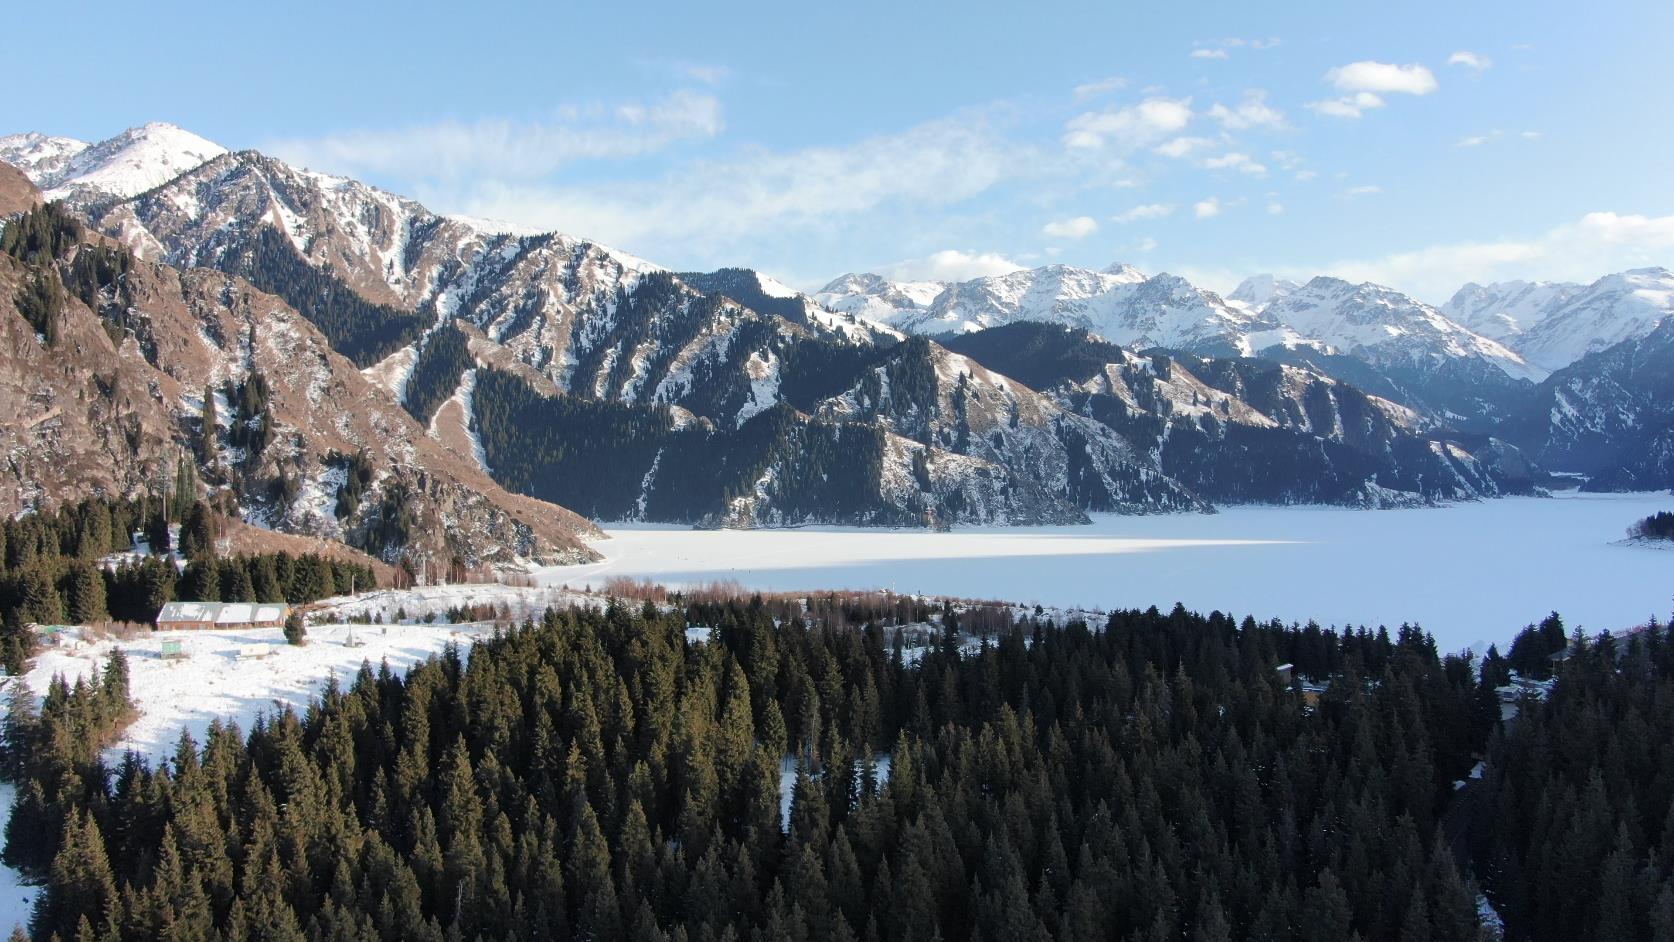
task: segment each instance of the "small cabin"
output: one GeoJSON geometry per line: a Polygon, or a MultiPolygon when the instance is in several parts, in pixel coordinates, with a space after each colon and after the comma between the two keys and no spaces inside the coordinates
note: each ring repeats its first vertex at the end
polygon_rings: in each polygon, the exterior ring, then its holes
{"type": "Polygon", "coordinates": [[[233,630],[257,628],[282,628],[290,612],[289,606],[283,603],[169,602],[163,606],[156,619],[156,627],[160,630],[208,630],[212,629],[233,630]]]}

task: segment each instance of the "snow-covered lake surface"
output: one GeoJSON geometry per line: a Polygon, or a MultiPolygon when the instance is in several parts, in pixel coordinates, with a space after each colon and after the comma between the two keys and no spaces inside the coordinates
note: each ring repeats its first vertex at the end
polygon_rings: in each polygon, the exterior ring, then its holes
{"type": "Polygon", "coordinates": [[[1570,625],[1616,630],[1668,615],[1674,595],[1674,553],[1623,543],[1627,526],[1655,511],[1674,509],[1674,497],[1664,494],[1586,495],[1570,492],[1551,498],[1509,498],[1432,508],[1368,511],[1321,507],[1233,507],[1213,515],[1101,516],[1089,527],[959,529],[950,533],[852,528],[706,532],[656,524],[606,527],[612,539],[595,544],[605,562],[543,570],[542,578],[553,583],[597,588],[616,576],[688,585],[726,580],[760,590],[884,588],[905,592],[1095,608],[1187,605],[1191,609],[1336,625],[1420,623],[1446,650],[1508,642],[1518,629],[1556,609],[1570,625]]]}

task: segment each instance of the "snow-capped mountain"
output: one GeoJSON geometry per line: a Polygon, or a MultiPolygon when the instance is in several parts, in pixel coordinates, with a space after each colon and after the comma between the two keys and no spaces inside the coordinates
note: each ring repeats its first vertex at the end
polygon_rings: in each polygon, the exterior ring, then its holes
{"type": "Polygon", "coordinates": [[[1674,274],[1665,268],[1651,267],[1607,275],[1589,284],[1516,281],[1486,285],[1466,284],[1442,310],[1459,322],[1506,344],[1533,365],[1548,370],[1558,370],[1623,341],[1645,337],[1674,311],[1674,274]]]}
{"type": "Polygon", "coordinates": [[[1245,279],[1224,299],[1229,303],[1240,304],[1252,310],[1259,311],[1271,302],[1287,296],[1302,286],[1299,283],[1278,277],[1272,274],[1258,274],[1245,279]]]}
{"type": "Polygon", "coordinates": [[[933,335],[954,334],[1025,321],[1048,322],[1089,329],[1114,342],[1136,348],[1167,347],[1225,353],[1250,353],[1247,337],[1278,327],[1253,313],[1230,304],[1170,273],[1148,276],[1132,266],[1118,263],[1100,271],[1059,264],[949,284],[891,282],[874,275],[844,275],[815,295],[818,300],[864,316],[877,317],[906,332],[933,335]]]}
{"type": "Polygon", "coordinates": [[[366,379],[309,320],[280,298],[256,290],[233,274],[139,261],[94,234],[83,232],[56,206],[46,206],[30,222],[59,234],[48,247],[26,254],[0,254],[0,419],[10,459],[0,475],[0,514],[97,495],[147,494],[185,458],[195,459],[204,494],[236,505],[246,521],[264,530],[347,543],[385,560],[425,553],[480,564],[552,563],[596,558],[581,539],[599,536],[594,526],[559,507],[506,491],[463,454],[428,434],[393,397],[366,379]],[[45,283],[55,303],[27,310],[19,285],[45,283]],[[365,469],[359,489],[344,497],[350,465],[365,469]]]}
{"type": "Polygon", "coordinates": [[[60,199],[75,203],[89,203],[108,198],[125,199],[160,185],[226,152],[225,148],[171,124],[153,123],[127,130],[110,139],[94,144],[33,133],[0,137],[0,159],[24,170],[49,199],[60,199]]]}
{"type": "Polygon", "coordinates": [[[1657,266],[1608,275],[1546,306],[1535,323],[1510,343],[1533,364],[1555,370],[1580,360],[1585,355],[1612,347],[1621,342],[1646,337],[1667,317],[1674,313],[1674,273],[1657,266]]]}
{"type": "MultiPolygon", "coordinates": [[[[186,271],[207,268],[277,296],[414,418],[428,440],[511,489],[605,517],[749,524],[1071,521],[1091,509],[1181,509],[1216,499],[1380,503],[1482,496],[1533,486],[1534,471],[1490,435],[1545,370],[1392,288],[1319,277],[1303,284],[1257,275],[1225,299],[1182,278],[1116,265],[1102,271],[1058,265],[950,284],[844,275],[811,298],[747,267],[680,273],[583,238],[446,215],[355,180],[301,169],[258,153],[179,145],[186,135],[150,125],[96,146],[26,135],[5,140],[38,180],[104,194],[70,203],[98,230],[144,258],[186,271]],[[1083,355],[1109,340],[1119,352],[1074,382],[1014,378],[1012,350],[947,349],[924,334],[958,347],[962,334],[1039,321],[1086,331],[1083,355]],[[118,181],[162,180],[127,196],[118,181]]],[[[1657,302],[1661,274],[1636,272],[1575,311],[1610,311],[1657,302]]]]}
{"type": "Polygon", "coordinates": [[[950,283],[939,281],[891,281],[877,274],[865,273],[850,273],[834,279],[813,296],[816,301],[832,310],[887,325],[893,325],[926,311],[950,283]]]}
{"type": "Polygon", "coordinates": [[[1291,329],[1306,343],[1360,358],[1376,366],[1432,366],[1450,359],[1471,359],[1487,363],[1516,379],[1540,379],[1545,371],[1529,365],[1515,352],[1456,323],[1436,309],[1394,289],[1370,283],[1355,284],[1334,277],[1318,276],[1264,306],[1261,312],[1291,329]]]}
{"type": "Polygon", "coordinates": [[[1550,375],[1508,425],[1508,434],[1550,468],[1590,475],[1589,486],[1599,489],[1647,490],[1674,487],[1674,319],[1665,319],[1644,337],[1632,338],[1586,356],[1550,375]]]}
{"type": "Polygon", "coordinates": [[[1440,309],[1446,316],[1477,333],[1515,348],[1515,338],[1535,326],[1554,306],[1564,304],[1584,287],[1571,283],[1515,280],[1481,285],[1473,282],[1465,285],[1440,309]]]}
{"type": "Polygon", "coordinates": [[[1413,410],[1362,391],[1315,370],[1247,358],[1219,359],[1180,354],[1136,354],[1071,327],[1024,322],[948,338],[950,348],[1021,378],[1055,398],[1067,410],[1094,418],[1123,435],[1137,452],[1151,455],[1163,472],[1212,502],[1319,503],[1384,506],[1532,491],[1534,470],[1513,446],[1485,436],[1462,437],[1413,410]]]}

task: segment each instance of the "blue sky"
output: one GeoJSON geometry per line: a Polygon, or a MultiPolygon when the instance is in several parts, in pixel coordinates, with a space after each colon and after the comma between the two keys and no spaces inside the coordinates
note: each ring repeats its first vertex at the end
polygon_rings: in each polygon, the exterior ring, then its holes
{"type": "Polygon", "coordinates": [[[1438,303],[1463,281],[1527,277],[1582,279],[1640,264],[1674,265],[1673,3],[1572,3],[1234,4],[726,4],[530,4],[163,4],[78,4],[71,29],[62,9],[33,3],[8,14],[15,36],[61,37],[12,46],[12,73],[52,75],[53,93],[12,96],[4,125],[97,140],[145,120],[169,120],[230,147],[256,147],[317,169],[354,175],[444,210],[488,216],[585,235],[678,269],[748,264],[807,289],[847,270],[877,270],[903,277],[960,277],[1055,261],[1101,267],[1119,259],[1149,271],[1174,271],[1224,291],[1249,272],[1328,273],[1384,281],[1438,303]]]}

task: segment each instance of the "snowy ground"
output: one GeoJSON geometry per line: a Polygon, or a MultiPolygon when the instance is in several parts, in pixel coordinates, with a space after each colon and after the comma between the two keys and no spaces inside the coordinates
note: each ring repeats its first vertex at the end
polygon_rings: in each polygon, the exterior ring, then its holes
{"type": "Polygon", "coordinates": [[[127,642],[83,642],[42,652],[25,679],[37,693],[44,692],[54,674],[64,674],[69,681],[101,671],[111,649],[119,644],[130,658],[131,692],[141,715],[111,751],[116,757],[129,748],[154,759],[172,753],[184,726],[201,745],[211,719],[234,720],[247,732],[258,713],[272,714],[285,704],[300,708],[320,692],[322,683],[334,675],[347,684],[364,661],[375,666],[385,660],[398,671],[441,650],[450,640],[464,644],[493,631],[490,624],[468,625],[311,625],[305,646],[287,645],[280,629],[155,632],[127,642]],[[163,641],[180,641],[185,657],[166,660],[161,657],[163,641]]]}
{"type": "MultiPolygon", "coordinates": [[[[20,873],[8,867],[0,867],[0,931],[9,933],[14,925],[27,927],[34,899],[41,889],[20,883],[20,873]]],[[[8,822],[15,799],[15,787],[11,785],[0,785],[0,822],[8,822]]]]}
{"type": "Polygon", "coordinates": [[[1585,495],[1572,492],[1548,499],[1510,498],[1432,508],[1368,511],[1321,507],[1233,507],[1214,515],[1100,516],[1091,527],[974,528],[945,533],[837,528],[767,531],[700,531],[664,526],[608,527],[612,539],[593,544],[608,559],[598,564],[542,570],[540,578],[554,584],[597,587],[618,575],[684,585],[732,580],[758,589],[885,588],[906,592],[1097,608],[1184,604],[1191,608],[1340,625],[1416,622],[1434,633],[1445,650],[1507,643],[1516,630],[1554,610],[1592,630],[1619,629],[1669,614],[1674,578],[1669,553],[1623,542],[1627,526],[1655,511],[1674,508],[1674,497],[1659,494],[1585,495]]]}

